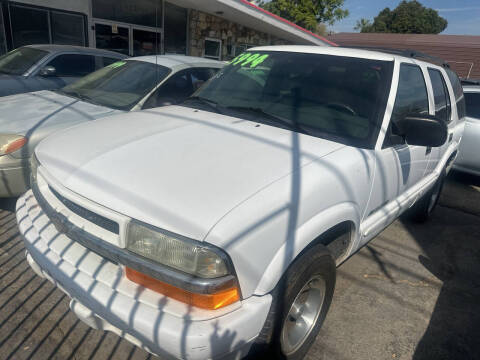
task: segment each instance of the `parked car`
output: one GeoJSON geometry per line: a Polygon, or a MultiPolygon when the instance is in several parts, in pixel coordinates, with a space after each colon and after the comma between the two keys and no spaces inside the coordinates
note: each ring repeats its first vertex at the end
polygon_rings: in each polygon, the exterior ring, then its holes
{"type": "Polygon", "coordinates": [[[74,46],[60,45],[31,45],[18,48],[0,57],[0,97],[4,96],[41,90],[49,90],[58,89],[74,82],[80,78],[126,57],[122,54],[104,50],[74,46]]]}
{"type": "Polygon", "coordinates": [[[71,297],[70,307],[78,317],[92,327],[112,331],[153,353],[170,358],[205,359],[244,355],[253,351],[271,351],[276,358],[299,359],[306,353],[323,323],[334,293],[336,267],[355,253],[410,207],[412,217],[424,221],[434,208],[463,131],[454,94],[461,85],[450,69],[413,58],[366,50],[304,46],[256,47],[236,58],[184,104],[130,114],[117,115],[70,129],[42,141],[32,159],[34,187],[18,200],[16,214],[20,232],[24,236],[28,262],[37,274],[52,281],[71,297]]]}
{"type": "Polygon", "coordinates": [[[454,164],[454,168],[457,170],[475,175],[480,177],[480,81],[462,81],[464,94],[466,103],[466,120],[465,131],[461,143],[460,142],[459,154],[454,164]]]}
{"type": "Polygon", "coordinates": [[[28,164],[28,160],[39,141],[56,131],[84,122],[88,122],[111,114],[145,109],[183,101],[208,79],[224,66],[223,62],[199,58],[173,55],[175,56],[150,56],[126,59],[112,64],[85,77],[73,84],[55,91],[43,91],[17,95],[0,98],[0,171],[2,175],[0,181],[0,197],[10,197],[17,196],[25,192],[29,186],[30,170],[28,164]]]}

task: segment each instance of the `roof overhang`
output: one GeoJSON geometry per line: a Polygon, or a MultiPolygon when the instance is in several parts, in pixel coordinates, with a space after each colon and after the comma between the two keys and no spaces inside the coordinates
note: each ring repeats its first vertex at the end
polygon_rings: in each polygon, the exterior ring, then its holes
{"type": "Polygon", "coordinates": [[[295,44],[327,46],[336,46],[336,44],[295,24],[292,23],[255,5],[246,0],[171,0],[171,2],[183,7],[197,10],[220,17],[232,22],[237,23],[258,31],[266,33],[291,42],[295,44]]]}

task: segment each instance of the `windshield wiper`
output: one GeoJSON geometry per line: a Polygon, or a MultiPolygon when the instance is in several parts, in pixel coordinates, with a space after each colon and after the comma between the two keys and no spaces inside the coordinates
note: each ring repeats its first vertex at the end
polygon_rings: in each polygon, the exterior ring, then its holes
{"type": "Polygon", "coordinates": [[[237,106],[227,106],[226,109],[237,111],[246,112],[256,115],[258,115],[264,118],[267,118],[272,121],[280,123],[290,129],[295,130],[298,126],[291,121],[265,111],[264,109],[259,107],[237,106]]]}
{"type": "Polygon", "coordinates": [[[212,100],[198,96],[192,96],[188,98],[183,102],[194,101],[196,101],[200,103],[204,104],[208,106],[216,112],[216,113],[223,114],[223,113],[219,108],[219,104],[216,102],[212,100]]]}
{"type": "Polygon", "coordinates": [[[268,123],[277,125],[281,124],[282,125],[289,130],[294,131],[305,133],[305,134],[314,136],[310,130],[306,127],[298,123],[271,113],[267,112],[262,108],[258,107],[232,106],[228,106],[224,108],[227,109],[237,111],[242,111],[250,113],[256,115],[260,115],[263,119],[268,119],[268,123]]]}

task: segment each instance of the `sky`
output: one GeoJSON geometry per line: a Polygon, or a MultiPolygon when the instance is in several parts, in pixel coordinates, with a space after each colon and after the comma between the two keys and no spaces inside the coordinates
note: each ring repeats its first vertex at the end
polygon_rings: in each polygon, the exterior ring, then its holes
{"type": "MultiPolygon", "coordinates": [[[[438,10],[440,15],[448,20],[448,27],[441,34],[470,35],[480,35],[480,0],[419,0],[423,5],[438,10]]],[[[354,32],[354,27],[357,21],[361,18],[366,18],[372,20],[382,10],[386,7],[393,9],[399,4],[401,0],[345,0],[344,7],[350,11],[350,15],[347,18],[335,23],[329,29],[335,32],[354,32]]]]}

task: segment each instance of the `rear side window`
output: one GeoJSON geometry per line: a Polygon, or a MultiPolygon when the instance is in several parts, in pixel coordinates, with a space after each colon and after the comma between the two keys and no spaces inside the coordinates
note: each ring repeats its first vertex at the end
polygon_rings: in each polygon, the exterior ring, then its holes
{"type": "Polygon", "coordinates": [[[419,66],[408,64],[401,64],[399,78],[399,82],[391,120],[394,124],[408,115],[429,114],[429,105],[427,89],[422,71],[419,66]]]}
{"type": "Polygon", "coordinates": [[[447,74],[451,82],[453,89],[454,92],[457,109],[458,114],[458,118],[461,119],[466,116],[466,110],[465,99],[460,81],[456,73],[449,69],[446,69],[447,74]]]}
{"type": "Polygon", "coordinates": [[[434,95],[435,111],[435,116],[439,119],[443,120],[447,123],[450,119],[450,100],[447,89],[445,81],[440,71],[433,69],[428,69],[429,74],[431,81],[434,95]]]}
{"type": "Polygon", "coordinates": [[[466,116],[476,118],[480,119],[480,93],[465,93],[464,96],[465,96],[466,104],[466,116]]]}
{"type": "Polygon", "coordinates": [[[95,70],[95,60],[94,56],[89,55],[71,54],[67,54],[63,55],[60,55],[55,58],[49,62],[48,66],[53,66],[56,70],[56,77],[82,77],[89,74],[95,70]]]}

